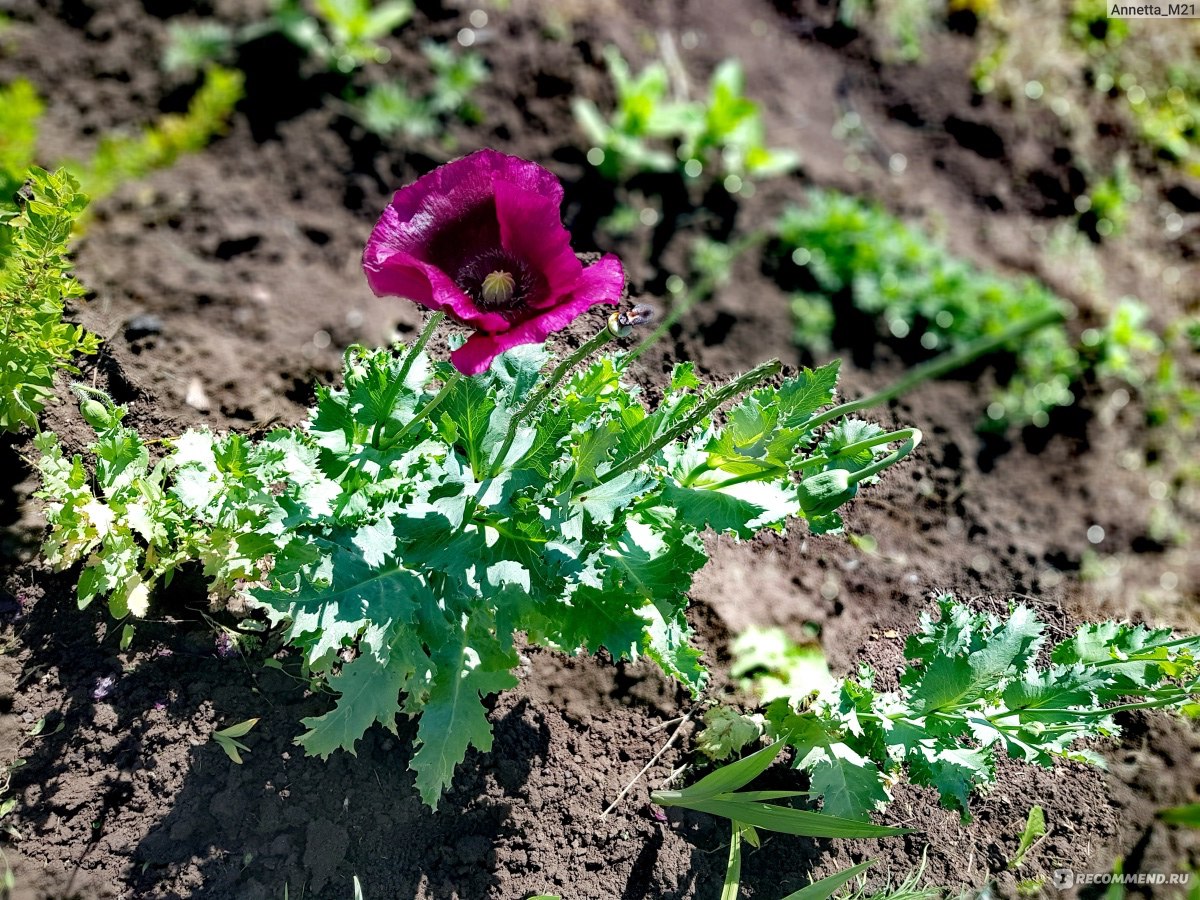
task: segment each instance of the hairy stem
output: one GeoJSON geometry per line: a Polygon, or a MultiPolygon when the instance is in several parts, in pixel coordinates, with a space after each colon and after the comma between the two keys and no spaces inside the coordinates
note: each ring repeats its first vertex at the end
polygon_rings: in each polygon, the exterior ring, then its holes
{"type": "MultiPolygon", "coordinates": [[[[850,455],[879,446],[902,440],[907,441],[901,448],[851,476],[853,484],[871,476],[908,455],[920,443],[922,436],[920,430],[909,428],[875,436],[847,445],[839,450],[837,456],[850,455]]],[[[799,462],[790,468],[777,465],[764,465],[759,471],[737,475],[713,484],[702,485],[700,489],[717,490],[751,481],[777,477],[788,471],[801,472],[831,462],[831,457],[821,454],[799,462]]],[[[691,486],[699,475],[712,470],[707,465],[693,470],[684,482],[684,486],[691,486]]]]}
{"type": "Polygon", "coordinates": [[[994,335],[984,336],[914,367],[890,386],[872,395],[828,409],[810,421],[807,426],[811,431],[832,420],[861,410],[879,406],[908,392],[923,382],[943,376],[1042,328],[1063,321],[1065,317],[1061,310],[1052,310],[1017,323],[994,335]]]}
{"type": "Polygon", "coordinates": [[[384,399],[382,415],[375,425],[371,439],[372,446],[378,448],[384,425],[390,420],[392,409],[416,358],[422,351],[445,316],[443,312],[435,312],[426,323],[420,335],[406,356],[396,377],[389,387],[384,399]]]}
{"type": "Polygon", "coordinates": [[[866,449],[899,440],[903,441],[900,447],[885,456],[878,459],[869,465],[851,474],[849,480],[851,484],[857,484],[875,475],[906,457],[918,446],[922,439],[921,430],[914,428],[907,428],[872,438],[844,448],[841,453],[849,451],[854,452],[860,449],[866,449]]]}
{"type": "Polygon", "coordinates": [[[780,371],[782,367],[778,360],[772,360],[758,366],[715,392],[680,423],[621,464],[613,467],[603,474],[592,488],[604,484],[637,467],[652,458],[664,447],[684,434],[689,432],[720,406],[732,399],[744,394],[780,371]]]}
{"type": "Polygon", "coordinates": [[[493,462],[491,475],[495,475],[511,448],[520,424],[532,410],[536,409],[546,400],[549,395],[574,367],[597,351],[617,335],[610,325],[606,324],[596,335],[559,364],[512,417],[504,440],[493,462]]]}
{"type": "Polygon", "coordinates": [[[418,410],[411,420],[405,424],[401,430],[387,443],[389,447],[396,446],[404,436],[408,434],[416,425],[427,420],[430,415],[445,399],[464,376],[456,371],[451,377],[447,379],[438,393],[418,410]]]}

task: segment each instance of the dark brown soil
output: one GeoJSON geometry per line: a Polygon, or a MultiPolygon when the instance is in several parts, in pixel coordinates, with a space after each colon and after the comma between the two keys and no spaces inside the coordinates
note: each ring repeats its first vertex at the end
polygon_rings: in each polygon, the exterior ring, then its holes
{"type": "MultiPolygon", "coordinates": [[[[54,576],[35,560],[40,523],[18,442],[1,446],[5,655],[0,658],[0,743],[18,804],[8,819],[23,836],[3,849],[18,870],[19,897],[350,898],[355,875],[368,898],[714,898],[719,896],[729,834],[709,817],[652,817],[647,793],[687,758],[687,731],[608,817],[600,814],[672,733],[662,726],[694,706],[654,668],[528,651],[521,686],[493,701],[494,751],[470,755],[436,814],[419,804],[407,767],[414,728],[369,732],[356,755],[309,760],[292,743],[300,719],[329,705],[295,671],[218,655],[200,581],[174,586],[127,653],[100,609],[76,612],[71,575],[54,576]],[[243,765],[234,765],[209,738],[213,729],[258,716],[243,765]],[[94,699],[102,678],[116,679],[110,695],[94,699]]],[[[696,36],[683,61],[698,85],[717,60],[737,55],[746,65],[749,94],[763,101],[771,143],[803,151],[803,174],[771,183],[710,226],[752,230],[813,183],[870,194],[937,229],[955,251],[996,269],[1037,274],[1080,305],[1084,322],[1128,292],[1151,304],[1160,326],[1179,313],[1198,268],[1157,226],[1154,207],[1178,194],[1179,176],[1142,171],[1150,197],[1123,237],[1090,258],[1058,254],[1046,236],[1068,218],[1061,201],[1075,166],[1053,122],[975,98],[963,73],[974,53],[968,36],[936,35],[924,66],[880,65],[870,38],[836,28],[824,3],[702,0],[641,5],[602,0],[545,5],[519,0],[493,9],[479,45],[494,73],[480,97],[483,125],[451,130],[458,152],[489,145],[546,163],[568,182],[567,214],[580,248],[620,251],[638,293],[658,294],[669,271],[683,271],[685,240],[642,232],[610,246],[595,224],[615,199],[585,168],[569,107],[571,95],[610,96],[598,51],[610,41],[638,61],[655,35],[696,36]],[[844,142],[833,130],[848,109],[862,117],[864,138],[844,142]],[[900,177],[880,165],[899,152],[908,162],[900,177]],[[1177,287],[1163,286],[1166,265],[1185,271],[1177,287]]],[[[371,297],[357,266],[363,242],[390,192],[433,165],[429,150],[366,136],[321,96],[329,83],[299,80],[289,47],[269,41],[241,53],[250,91],[230,133],[210,148],[101,202],[78,248],[78,274],[95,294],[75,315],[107,343],[87,375],[130,404],[139,426],[164,437],[196,424],[255,432],[300,418],[316,380],[332,380],[345,345],[410,333],[419,320],[413,307],[371,297]],[[128,323],[150,314],[161,332],[137,338],[128,323]],[[206,412],[183,402],[196,384],[211,402],[206,412]]],[[[1110,615],[1196,629],[1200,563],[1194,547],[1163,546],[1150,533],[1149,473],[1120,464],[1144,439],[1133,406],[1113,418],[1071,411],[1006,443],[974,432],[993,376],[986,370],[928,385],[878,415],[924,429],[921,452],[853,505],[847,526],[874,546],[793,531],[740,544],[712,539],[712,561],[694,583],[693,620],[720,685],[730,636],[750,624],[818,625],[833,669],[842,674],[865,660],[888,673],[932,591],[952,590],[998,609],[1012,595],[1035,604],[1055,629],[1110,615]],[[1094,523],[1106,532],[1098,549],[1085,536],[1094,523]]],[[[1196,839],[1155,822],[1159,807],[1198,800],[1200,737],[1192,723],[1163,714],[1128,717],[1122,742],[1098,747],[1110,761],[1108,772],[1072,764],[1041,771],[1010,762],[965,825],[927,790],[899,787],[885,821],[919,830],[893,842],[818,842],[775,836],[746,858],[743,894],[771,900],[854,861],[878,858],[871,883],[901,879],[926,855],[928,881],[955,892],[1017,885],[1007,868],[1031,804],[1044,806],[1049,831],[1019,875],[1040,877],[1061,866],[1080,870],[1178,872],[1200,863],[1196,839]]],[[[124,0],[15,1],[0,63],[0,83],[23,74],[49,99],[41,150],[46,160],[86,154],[98,132],[181,107],[191,86],[156,69],[169,20],[191,4],[124,0]]],[[[774,355],[796,364],[786,297],[754,258],[739,259],[733,280],[645,359],[644,380],[654,385],[671,359],[692,358],[703,371],[724,375],[774,355]]],[[[420,78],[419,40],[455,36],[469,8],[428,4],[394,42],[393,72],[420,78]]],[[[905,363],[895,350],[862,342],[846,348],[844,391],[854,396],[889,383],[905,363]]],[[[49,411],[45,423],[78,448],[87,434],[67,403],[49,411]]],[[[262,12],[256,4],[217,0],[198,9],[240,23],[262,12]]],[[[1113,149],[1099,138],[1081,145],[1100,155],[1113,149]]]]}

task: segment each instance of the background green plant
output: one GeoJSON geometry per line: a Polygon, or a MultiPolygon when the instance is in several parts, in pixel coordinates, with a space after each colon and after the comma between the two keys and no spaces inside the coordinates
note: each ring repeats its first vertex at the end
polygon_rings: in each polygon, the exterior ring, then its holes
{"type": "Polygon", "coordinates": [[[838,0],[838,19],[843,24],[860,30],[871,25],[883,59],[892,62],[917,62],[922,58],[924,37],[946,18],[948,11],[946,0],[838,0]]]}
{"type": "MultiPolygon", "coordinates": [[[[92,156],[86,160],[67,160],[62,163],[80,183],[81,189],[93,202],[109,195],[124,182],[143,178],[155,170],[172,166],[181,155],[201,150],[226,130],[236,105],[243,95],[244,76],[238,71],[214,66],[207,68],[202,82],[184,114],[167,114],[134,134],[115,132],[102,135],[92,156]]],[[[0,197],[0,207],[25,180],[27,170],[35,163],[39,123],[44,107],[32,85],[25,80],[18,80],[0,89],[0,187],[4,192],[0,197]]]]}
{"type": "Polygon", "coordinates": [[[915,227],[909,226],[877,205],[836,191],[812,189],[806,206],[788,208],[776,224],[777,248],[814,286],[793,298],[797,343],[817,353],[830,347],[839,309],[851,306],[876,319],[883,339],[917,342],[924,351],[956,351],[984,337],[997,335],[1018,322],[1058,317],[1060,321],[1012,343],[1008,350],[1015,360],[1014,370],[992,399],[981,427],[995,431],[1014,426],[1048,424],[1050,410],[1074,403],[1085,379],[1117,380],[1140,390],[1150,382],[1155,349],[1163,342],[1149,327],[1146,308],[1131,298],[1118,303],[1103,326],[1086,330],[1081,341],[1075,341],[1061,322],[1071,314],[1071,306],[1033,278],[1005,278],[981,270],[956,257],[915,227]]]}
{"type": "Polygon", "coordinates": [[[790,171],[800,162],[795,153],[765,147],[765,130],[758,105],[744,95],[744,73],[738,60],[728,59],[720,63],[712,75],[705,101],[684,100],[673,95],[667,66],[654,61],[635,76],[618,50],[610,45],[604,52],[617,97],[615,109],[606,117],[592,101],[577,97],[572,106],[577,120],[593,147],[587,157],[603,176],[617,182],[642,172],[678,172],[686,178],[717,177],[732,194],[740,190],[744,180],[768,178],[790,171]]]}
{"type": "Polygon", "coordinates": [[[270,20],[266,27],[277,29],[293,42],[329,67],[347,74],[368,63],[387,62],[391,54],[378,42],[408,22],[412,18],[413,6],[412,0],[312,0],[311,4],[298,0],[274,0],[270,20]]]}
{"type": "Polygon", "coordinates": [[[184,114],[167,114],[135,134],[114,133],[102,136],[92,156],[86,161],[67,164],[77,173],[85,191],[94,199],[106,197],[124,182],[141,179],[155,170],[171,167],[181,155],[201,151],[215,138],[226,131],[232,114],[244,91],[244,76],[236,70],[213,66],[205,70],[203,81],[184,114]]]}
{"type": "Polygon", "coordinates": [[[38,137],[38,124],[44,112],[44,106],[32,84],[27,81],[19,79],[7,85],[0,86],[0,216],[15,214],[13,196],[25,181],[30,167],[36,158],[36,148],[38,137]]]}
{"type": "Polygon", "coordinates": [[[88,202],[74,177],[63,169],[51,174],[35,167],[27,171],[29,180],[19,206],[0,219],[0,322],[0,430],[14,431],[22,427],[37,428],[37,416],[53,396],[56,372],[77,372],[72,360],[75,355],[96,353],[100,339],[79,326],[63,322],[64,304],[86,293],[73,275],[66,255],[71,233],[88,202]]]}
{"type": "Polygon", "coordinates": [[[414,7],[411,0],[272,0],[267,17],[240,28],[209,19],[192,22],[174,22],[168,28],[169,41],[161,64],[168,71],[196,70],[212,63],[225,63],[231,59],[237,46],[276,33],[283,35],[324,68],[348,75],[367,65],[386,63],[392,54],[379,42],[405,25],[412,17],[414,7]]]}
{"type": "MultiPolygon", "coordinates": [[[[976,87],[982,92],[1012,103],[1068,101],[1065,110],[1074,104],[1085,106],[1096,93],[1104,96],[1127,117],[1144,142],[1161,158],[1194,173],[1200,170],[1200,50],[1189,27],[1165,29],[1155,22],[1110,18],[1105,0],[1060,0],[1045,4],[998,4],[996,15],[988,16],[980,35],[981,50],[973,68],[976,87]],[[1028,86],[1037,86],[1030,96],[1028,86]]],[[[1090,148],[1080,146],[1085,156],[1090,148]]]]}
{"type": "Polygon", "coordinates": [[[428,61],[433,80],[427,93],[415,96],[403,82],[391,81],[372,85],[352,103],[356,118],[370,131],[384,137],[399,133],[413,139],[426,139],[442,131],[449,120],[456,119],[469,123],[478,121],[481,113],[471,100],[471,95],[486,79],[488,70],[482,58],[476,54],[455,52],[450,46],[429,41],[422,44],[422,52],[428,61]]]}

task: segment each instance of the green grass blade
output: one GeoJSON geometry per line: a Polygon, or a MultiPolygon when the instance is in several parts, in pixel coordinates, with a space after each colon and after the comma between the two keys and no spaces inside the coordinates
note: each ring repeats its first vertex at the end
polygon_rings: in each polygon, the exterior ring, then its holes
{"type": "Polygon", "coordinates": [[[787,896],[782,900],[825,900],[850,880],[874,864],[873,860],[849,868],[829,877],[813,882],[807,886],[787,896]]]}
{"type": "Polygon", "coordinates": [[[709,813],[771,831],[801,836],[837,838],[853,838],[880,837],[907,834],[910,830],[873,825],[869,823],[812,811],[792,809],[771,804],[749,803],[719,799],[704,799],[686,804],[687,808],[709,813]]]}
{"type": "Polygon", "coordinates": [[[737,900],[740,888],[742,827],[740,822],[734,821],[730,823],[732,828],[730,849],[725,877],[720,900],[737,900]]]}
{"type": "Polygon", "coordinates": [[[721,767],[694,784],[680,791],[658,791],[651,794],[652,801],[664,806],[688,805],[695,801],[711,798],[737,790],[757,777],[772,763],[784,746],[782,740],[735,762],[721,767]]]}
{"type": "Polygon", "coordinates": [[[749,791],[719,794],[711,799],[757,802],[798,797],[806,797],[812,794],[807,791],[783,790],[749,791]]]}

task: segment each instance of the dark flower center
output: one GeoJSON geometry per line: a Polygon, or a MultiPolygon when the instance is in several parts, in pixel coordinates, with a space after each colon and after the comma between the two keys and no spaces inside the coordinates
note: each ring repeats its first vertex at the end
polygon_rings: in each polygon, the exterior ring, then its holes
{"type": "Polygon", "coordinates": [[[542,284],[543,280],[530,266],[503,249],[488,250],[468,260],[460,268],[455,278],[456,283],[474,302],[480,310],[502,313],[515,312],[522,308],[542,284]]]}

